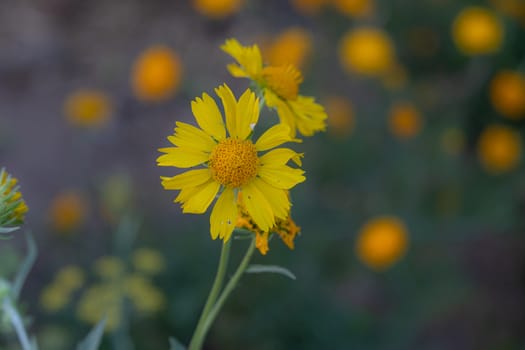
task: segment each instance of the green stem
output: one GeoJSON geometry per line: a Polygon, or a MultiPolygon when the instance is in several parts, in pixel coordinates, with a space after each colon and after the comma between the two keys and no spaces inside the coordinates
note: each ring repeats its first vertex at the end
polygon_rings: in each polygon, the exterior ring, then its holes
{"type": "MultiPolygon", "coordinates": [[[[204,338],[203,329],[204,322],[208,314],[215,303],[222,287],[228,263],[229,258],[232,239],[229,239],[227,242],[223,243],[218,267],[214,282],[196,327],[190,343],[189,349],[198,349],[201,347],[196,348],[193,344],[200,338],[204,338]]],[[[203,343],[201,340],[199,344],[203,343]]]]}
{"type": "Polygon", "coordinates": [[[206,316],[202,326],[202,328],[198,336],[194,336],[190,345],[189,350],[200,350],[204,341],[204,339],[208,331],[218,314],[226,300],[236,286],[247,267],[253,254],[255,247],[255,238],[253,238],[240,264],[214,305],[206,316]]]}
{"type": "Polygon", "coordinates": [[[4,310],[8,316],[16,332],[20,342],[20,344],[23,350],[30,350],[33,348],[30,343],[29,338],[23,323],[21,316],[12,304],[8,296],[4,301],[3,306],[4,310]]]}

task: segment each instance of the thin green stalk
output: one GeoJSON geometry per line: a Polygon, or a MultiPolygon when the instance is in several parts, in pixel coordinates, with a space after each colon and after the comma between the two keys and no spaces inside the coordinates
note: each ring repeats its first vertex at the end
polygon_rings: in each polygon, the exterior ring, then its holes
{"type": "Polygon", "coordinates": [[[207,315],[202,325],[202,328],[197,336],[194,336],[190,345],[189,350],[200,350],[204,341],[206,335],[213,322],[221,309],[226,300],[238,283],[249,263],[253,254],[255,247],[255,238],[252,238],[250,245],[245,254],[240,264],[232,277],[227,284],[220,296],[207,315]]]}
{"type": "Polygon", "coordinates": [[[222,287],[228,263],[229,258],[232,239],[229,239],[227,242],[223,243],[218,267],[214,282],[196,327],[190,343],[189,349],[200,349],[193,345],[198,338],[203,337],[203,334],[202,334],[204,322],[208,314],[215,303],[222,287]]]}
{"type": "Polygon", "coordinates": [[[20,344],[23,350],[32,350],[33,348],[30,343],[28,335],[25,328],[21,317],[17,310],[13,306],[9,297],[4,299],[4,310],[7,314],[16,332],[20,342],[20,344]]]}

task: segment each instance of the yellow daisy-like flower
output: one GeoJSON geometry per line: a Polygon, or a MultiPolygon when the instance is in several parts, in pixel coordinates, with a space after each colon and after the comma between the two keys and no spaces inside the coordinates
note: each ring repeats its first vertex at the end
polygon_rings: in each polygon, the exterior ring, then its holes
{"type": "Polygon", "coordinates": [[[266,105],[277,110],[281,123],[288,125],[291,137],[295,137],[297,130],[304,136],[310,136],[319,131],[324,131],[326,127],[325,121],[327,117],[325,110],[320,104],[316,103],[314,98],[299,95],[299,86],[303,79],[299,70],[294,65],[268,66],[263,66],[261,53],[257,45],[249,46],[243,46],[235,39],[229,39],[220,48],[233,57],[239,64],[230,64],[226,67],[234,77],[250,78],[263,92],[266,105]]]}
{"type": "Polygon", "coordinates": [[[18,180],[6,172],[4,168],[0,168],[0,227],[6,227],[23,223],[25,215],[28,211],[28,207],[24,201],[17,185],[18,180]]]}
{"type": "Polygon", "coordinates": [[[172,177],[161,177],[163,187],[167,190],[181,190],[174,202],[181,204],[184,213],[204,213],[216,197],[220,193],[210,215],[210,231],[213,239],[220,238],[226,241],[230,238],[238,217],[237,193],[242,193],[246,207],[250,215],[261,229],[268,230],[275,225],[276,218],[286,218],[291,205],[286,191],[305,180],[304,171],[287,165],[290,159],[300,166],[301,155],[288,148],[274,148],[284,143],[298,140],[291,138],[289,126],[283,124],[275,125],[262,134],[254,144],[250,138],[259,117],[259,99],[249,89],[237,100],[228,86],[224,84],[214,90],[223,103],[225,121],[214,99],[205,93],[191,102],[192,112],[200,128],[181,122],[176,123],[175,134],[167,138],[176,147],[160,148],[162,154],[157,160],[159,166],[172,166],[180,168],[197,168],[172,177]]]}
{"type": "Polygon", "coordinates": [[[459,13],[452,24],[452,36],[455,43],[460,51],[467,55],[476,55],[493,53],[499,50],[502,44],[504,35],[504,30],[503,25],[494,12],[486,8],[474,6],[468,6],[459,13]]]}
{"type": "Polygon", "coordinates": [[[83,128],[101,128],[107,125],[113,112],[113,105],[111,100],[106,94],[101,91],[93,90],[79,90],[68,95],[65,100],[64,105],[64,113],[68,121],[71,125],[83,128]]]}

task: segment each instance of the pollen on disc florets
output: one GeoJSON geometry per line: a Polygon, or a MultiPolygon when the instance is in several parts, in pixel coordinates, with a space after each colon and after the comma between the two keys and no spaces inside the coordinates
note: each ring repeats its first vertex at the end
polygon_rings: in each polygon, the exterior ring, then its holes
{"type": "Polygon", "coordinates": [[[234,138],[228,138],[219,142],[212,152],[210,157],[209,164],[214,180],[225,186],[236,188],[246,184],[257,174],[258,159],[255,145],[249,140],[242,140],[234,138]]]}
{"type": "Polygon", "coordinates": [[[298,97],[299,87],[303,79],[301,73],[292,65],[287,66],[269,66],[264,68],[262,72],[262,76],[267,86],[279,96],[287,100],[294,100],[298,97]]]}

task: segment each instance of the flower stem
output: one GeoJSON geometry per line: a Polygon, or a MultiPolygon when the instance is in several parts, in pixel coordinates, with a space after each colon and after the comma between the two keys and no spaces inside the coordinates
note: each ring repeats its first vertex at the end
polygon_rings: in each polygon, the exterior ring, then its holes
{"type": "Polygon", "coordinates": [[[21,317],[17,310],[12,305],[10,298],[5,298],[3,305],[4,310],[8,316],[16,332],[20,342],[20,344],[23,350],[30,350],[32,349],[27,332],[26,331],[21,317]]]}
{"type": "Polygon", "coordinates": [[[230,249],[232,240],[231,239],[223,243],[218,267],[214,282],[196,327],[190,343],[189,349],[200,349],[203,340],[198,340],[204,337],[205,333],[203,331],[204,322],[208,314],[215,303],[222,287],[228,263],[230,253],[230,249]]]}
{"type": "Polygon", "coordinates": [[[194,336],[189,346],[189,350],[200,350],[204,341],[204,339],[208,331],[218,314],[226,300],[236,286],[247,267],[253,254],[255,247],[255,238],[252,238],[250,244],[239,266],[225,287],[219,298],[205,317],[200,330],[199,334],[194,336]]]}

